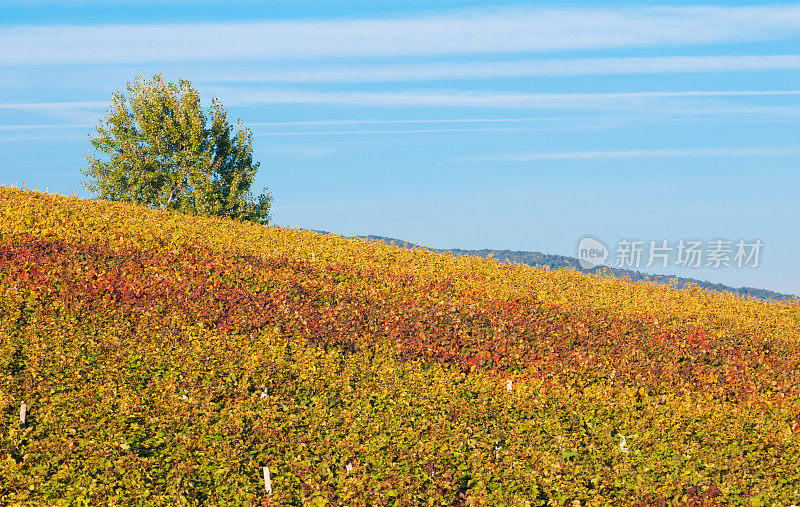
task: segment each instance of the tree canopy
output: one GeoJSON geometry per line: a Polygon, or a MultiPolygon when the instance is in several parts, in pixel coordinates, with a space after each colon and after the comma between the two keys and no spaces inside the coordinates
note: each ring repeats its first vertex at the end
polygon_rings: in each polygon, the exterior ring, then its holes
{"type": "Polygon", "coordinates": [[[89,167],[83,173],[88,179],[83,185],[103,200],[124,201],[197,215],[222,217],[265,224],[269,222],[272,197],[266,188],[256,198],[250,190],[260,164],[253,161],[253,135],[238,121],[235,128],[227,121],[227,113],[217,98],[213,98],[207,113],[202,110],[199,94],[186,79],[180,79],[178,83],[165,82],[160,73],[149,80],[142,75],[127,84],[127,94],[115,91],[109,110],[96,126],[97,136],[89,138],[95,153],[87,156],[89,167]]]}

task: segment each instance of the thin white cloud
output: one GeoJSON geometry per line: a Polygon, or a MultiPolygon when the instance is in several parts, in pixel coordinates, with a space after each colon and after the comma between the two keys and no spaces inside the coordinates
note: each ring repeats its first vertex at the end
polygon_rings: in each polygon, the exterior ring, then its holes
{"type": "Polygon", "coordinates": [[[679,56],[657,57],[587,58],[489,62],[451,62],[375,65],[359,65],[316,67],[309,69],[296,69],[280,68],[252,73],[228,72],[201,75],[199,82],[222,83],[234,82],[289,83],[338,83],[430,81],[460,79],[497,79],[508,78],[630,74],[690,73],[711,72],[794,70],[800,69],[800,55],[737,55],[733,56],[679,56]]]}
{"type": "Polygon", "coordinates": [[[289,132],[260,132],[253,135],[260,137],[263,136],[325,136],[348,135],[374,135],[397,134],[415,134],[438,133],[480,132],[512,132],[542,130],[548,127],[520,127],[518,128],[449,128],[427,129],[402,129],[380,130],[368,130],[364,129],[358,130],[305,131],[289,132]]]}
{"type": "Polygon", "coordinates": [[[163,24],[159,25],[13,26],[0,29],[0,65],[51,65],[235,60],[478,54],[652,46],[673,46],[740,41],[771,40],[795,36],[800,32],[800,4],[787,5],[720,7],[710,6],[618,8],[514,8],[455,11],[401,18],[227,23],[163,24]]]}
{"type": "MultiPolygon", "coordinates": [[[[460,124],[481,124],[547,122],[597,122],[596,118],[455,118],[453,119],[407,119],[403,120],[381,119],[326,120],[292,121],[260,122],[248,122],[246,126],[250,128],[255,127],[279,127],[318,126],[372,125],[460,124]]],[[[10,124],[8,125],[0,125],[0,131],[56,130],[88,129],[93,126],[89,124],[10,124]]],[[[614,119],[614,121],[626,121],[622,119],[614,119]]]]}
{"type": "MultiPolygon", "coordinates": [[[[347,130],[315,130],[254,132],[255,137],[295,137],[318,136],[332,136],[387,135],[453,133],[488,132],[522,132],[561,129],[566,127],[559,125],[541,126],[529,127],[507,127],[503,128],[491,127],[460,128],[400,129],[369,129],[347,130]]],[[[36,136],[22,136],[0,137],[0,142],[19,142],[86,139],[86,136],[63,136],[40,135],[36,136]]],[[[615,121],[606,122],[598,121],[590,125],[583,125],[579,128],[606,128],[619,125],[615,121]]],[[[322,150],[312,150],[314,155],[322,154],[322,150]]],[[[575,128],[574,124],[565,128],[575,128]]]]}
{"type": "MultiPolygon", "coordinates": [[[[494,125],[531,123],[544,125],[548,128],[552,128],[554,124],[572,125],[578,128],[582,126],[595,127],[599,125],[619,126],[629,124],[661,123],[668,119],[671,123],[692,124],[755,122],[785,121],[781,117],[757,116],[747,115],[747,118],[697,118],[667,119],[653,116],[634,118],[628,118],[612,116],[587,118],[569,117],[463,118],[413,119],[368,119],[334,120],[284,121],[264,122],[247,122],[245,126],[252,129],[259,127],[279,127],[288,128],[314,126],[325,127],[352,126],[393,125],[486,124],[494,125]]],[[[16,124],[0,125],[0,131],[26,131],[92,129],[94,125],[88,124],[16,124]]],[[[798,112],[797,107],[786,110],[787,114],[794,114],[798,112]]],[[[256,135],[271,135],[267,131],[256,135]]],[[[290,136],[300,133],[287,131],[290,136]]],[[[343,131],[328,131],[324,133],[345,132],[343,131]]],[[[407,130],[397,130],[403,133],[407,130]]]]}
{"type": "Polygon", "coordinates": [[[800,146],[745,146],[743,147],[711,147],[689,148],[645,149],[617,150],[585,151],[539,152],[518,153],[473,157],[460,157],[453,162],[519,162],[565,160],[615,159],[642,158],[702,157],[713,156],[785,156],[800,155],[800,146]]]}
{"type": "Polygon", "coordinates": [[[790,97],[800,95],[800,90],[672,91],[617,92],[601,93],[537,93],[454,91],[374,92],[311,92],[291,90],[267,90],[217,87],[214,94],[226,97],[225,104],[241,106],[275,104],[328,104],[362,106],[427,106],[518,107],[529,107],[549,109],[572,108],[615,107],[636,108],[653,99],[669,99],[743,97],[790,97]]]}
{"type": "Polygon", "coordinates": [[[0,137],[0,142],[35,142],[63,140],[83,140],[87,139],[83,136],[15,136],[11,137],[0,137]]]}
{"type": "Polygon", "coordinates": [[[375,125],[398,124],[432,124],[445,123],[450,124],[457,123],[505,123],[528,122],[565,121],[596,121],[596,119],[578,118],[456,118],[452,119],[402,119],[398,120],[386,119],[366,119],[344,120],[321,120],[299,121],[269,122],[254,122],[247,124],[250,126],[304,126],[315,125],[326,126],[349,125],[375,125]]]}
{"type": "MultiPolygon", "coordinates": [[[[729,119],[695,119],[655,118],[651,117],[638,119],[624,118],[610,118],[580,119],[570,118],[490,120],[490,124],[500,125],[494,122],[515,121],[534,122],[535,126],[506,127],[502,126],[479,127],[433,128],[376,129],[336,130],[308,130],[254,131],[254,137],[307,137],[401,135],[471,133],[479,132],[496,133],[566,130],[588,130],[626,128],[638,125],[645,126],[662,123],[673,125],[687,125],[731,123],[729,119]],[[539,122],[544,119],[547,123],[539,122]]],[[[388,121],[345,121],[302,122],[279,122],[249,123],[246,127],[257,127],[263,125],[293,127],[300,125],[335,125],[362,124],[369,125],[430,123],[430,120],[388,121]]],[[[64,136],[41,135],[31,136],[0,137],[0,142],[20,142],[76,139],[85,139],[85,136],[64,136]]],[[[733,120],[734,123],[743,121],[760,123],[779,120],[772,118],[748,118],[739,121],[733,120]]],[[[307,154],[316,156],[329,153],[325,150],[312,150],[307,154]]],[[[286,154],[298,154],[298,149],[291,153],[291,148],[286,150],[286,154]]],[[[442,120],[444,124],[452,120],[442,120]]],[[[482,123],[480,119],[475,123],[482,123]]]]}
{"type": "Polygon", "coordinates": [[[66,101],[62,102],[36,102],[0,103],[0,109],[31,110],[53,110],[76,109],[84,109],[105,108],[109,106],[109,102],[93,101],[66,101]]]}
{"type": "Polygon", "coordinates": [[[85,129],[91,127],[91,125],[79,124],[19,124],[13,125],[0,125],[0,131],[40,130],[53,130],[76,129],[85,129]]]}
{"type": "MultiPolygon", "coordinates": [[[[397,92],[314,92],[291,90],[249,89],[230,87],[215,87],[210,90],[217,96],[225,98],[224,105],[242,107],[260,105],[293,104],[337,105],[384,107],[474,107],[499,108],[528,108],[548,110],[611,110],[672,115],[705,114],[771,115],[775,117],[786,117],[795,114],[797,107],[792,103],[768,106],[732,102],[729,100],[766,97],[781,98],[786,102],[800,95],[800,90],[713,90],[580,93],[521,93],[515,92],[446,90],[397,92]]],[[[53,102],[0,103],[0,109],[29,111],[64,118],[71,123],[96,122],[98,110],[107,108],[109,103],[101,101],[66,101],[53,102]]]]}
{"type": "Polygon", "coordinates": [[[324,147],[320,146],[297,144],[292,145],[271,145],[266,148],[266,152],[272,156],[301,159],[326,157],[334,155],[337,151],[333,146],[328,146],[324,147]]]}
{"type": "Polygon", "coordinates": [[[61,159],[21,160],[5,161],[7,160],[0,161],[0,169],[10,169],[17,168],[21,166],[32,165],[46,165],[70,163],[71,164],[86,164],[86,159],[76,159],[72,158],[70,159],[61,159]]]}

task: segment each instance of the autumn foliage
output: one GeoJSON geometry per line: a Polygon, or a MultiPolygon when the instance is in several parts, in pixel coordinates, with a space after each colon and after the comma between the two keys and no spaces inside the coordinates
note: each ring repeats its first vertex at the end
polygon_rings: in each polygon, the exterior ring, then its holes
{"type": "Polygon", "coordinates": [[[400,248],[308,232],[4,188],[0,192],[0,504],[111,504],[576,505],[635,504],[739,505],[800,504],[800,305],[796,302],[764,302],[698,290],[685,290],[400,248]],[[273,496],[265,494],[262,466],[272,470],[273,496]],[[18,423],[22,400],[30,410],[24,427],[18,423]]]}

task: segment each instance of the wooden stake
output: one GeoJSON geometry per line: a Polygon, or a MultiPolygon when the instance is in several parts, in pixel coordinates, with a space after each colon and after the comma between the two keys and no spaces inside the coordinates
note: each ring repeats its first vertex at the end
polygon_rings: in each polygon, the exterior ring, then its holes
{"type": "Polygon", "coordinates": [[[20,426],[23,427],[26,425],[27,407],[24,401],[21,402],[20,411],[20,426]]]}

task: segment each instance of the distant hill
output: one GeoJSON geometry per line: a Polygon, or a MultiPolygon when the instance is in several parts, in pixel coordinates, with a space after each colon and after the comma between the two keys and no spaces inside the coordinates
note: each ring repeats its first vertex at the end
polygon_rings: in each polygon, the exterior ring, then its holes
{"type": "MultiPolygon", "coordinates": [[[[701,288],[721,292],[730,292],[764,300],[790,300],[799,296],[751,287],[733,287],[723,284],[672,275],[655,275],[627,269],[622,269],[606,266],[601,266],[590,269],[583,269],[576,258],[566,256],[526,251],[496,250],[486,249],[476,250],[454,249],[440,249],[428,248],[428,250],[440,252],[449,252],[455,255],[472,255],[484,258],[491,257],[501,262],[512,264],[525,264],[533,266],[546,266],[552,269],[572,269],[584,273],[589,273],[628,279],[635,281],[651,280],[661,283],[670,283],[679,288],[685,288],[695,284],[701,288]]],[[[426,248],[423,246],[395,238],[372,235],[357,236],[357,238],[386,243],[408,248],[426,248]]],[[[330,234],[326,231],[314,231],[323,234],[330,234]]]]}

